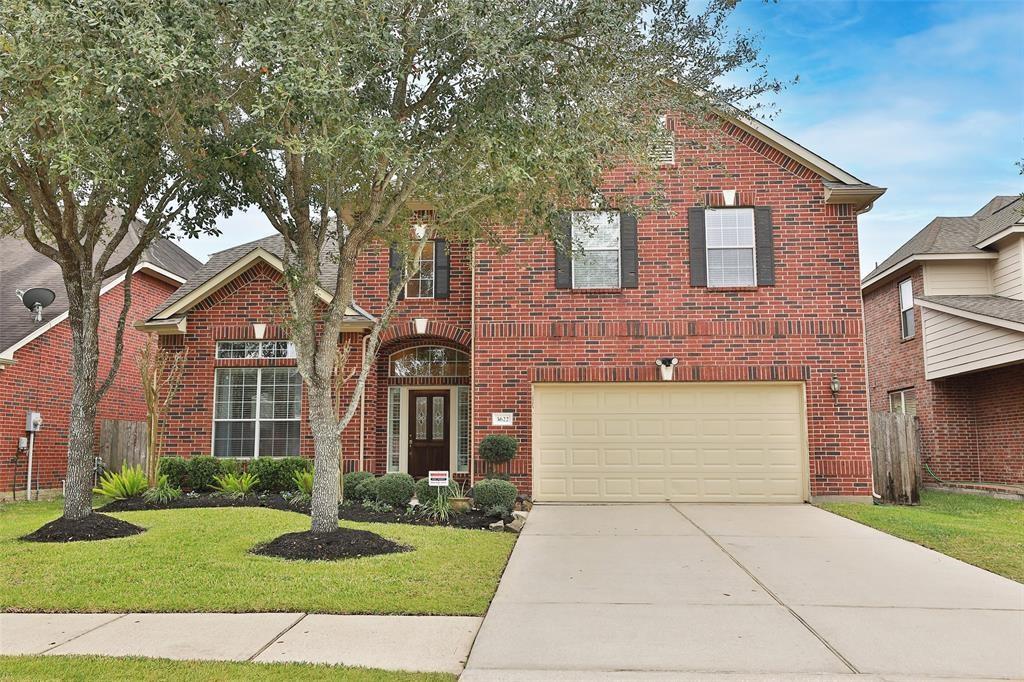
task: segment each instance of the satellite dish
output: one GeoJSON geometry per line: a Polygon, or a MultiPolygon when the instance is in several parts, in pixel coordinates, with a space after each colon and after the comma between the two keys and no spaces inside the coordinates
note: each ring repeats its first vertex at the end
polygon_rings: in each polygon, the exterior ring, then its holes
{"type": "Polygon", "coordinates": [[[42,315],[43,309],[53,303],[55,299],[55,293],[51,290],[47,288],[37,287],[25,291],[17,290],[16,292],[23,303],[33,314],[37,323],[42,321],[42,315]]]}

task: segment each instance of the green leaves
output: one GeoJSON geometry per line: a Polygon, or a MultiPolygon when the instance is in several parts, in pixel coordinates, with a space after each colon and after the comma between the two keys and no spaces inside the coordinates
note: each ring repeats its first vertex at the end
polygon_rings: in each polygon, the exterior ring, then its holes
{"type": "MultiPolygon", "coordinates": [[[[125,465],[120,472],[108,471],[101,476],[98,486],[92,492],[112,500],[123,500],[143,495],[148,490],[148,481],[144,470],[139,466],[129,466],[125,465]]],[[[166,476],[161,477],[162,482],[166,482],[166,476]]]]}

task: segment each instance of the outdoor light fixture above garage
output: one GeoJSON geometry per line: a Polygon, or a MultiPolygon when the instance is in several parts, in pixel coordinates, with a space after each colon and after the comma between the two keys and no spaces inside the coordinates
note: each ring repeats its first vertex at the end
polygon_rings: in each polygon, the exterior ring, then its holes
{"type": "Polygon", "coordinates": [[[674,376],[674,368],[678,363],[678,359],[675,357],[663,357],[656,360],[656,365],[659,366],[662,380],[667,381],[671,381],[674,376]]]}

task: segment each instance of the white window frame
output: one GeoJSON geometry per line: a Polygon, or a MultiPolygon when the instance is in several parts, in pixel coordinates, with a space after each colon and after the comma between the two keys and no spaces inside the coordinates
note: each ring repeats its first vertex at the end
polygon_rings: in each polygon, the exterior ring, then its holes
{"type": "Polygon", "coordinates": [[[293,359],[297,357],[295,346],[292,341],[279,340],[226,340],[218,341],[216,345],[216,359],[241,360],[284,359],[293,359]],[[240,345],[255,345],[257,354],[252,356],[246,355],[243,357],[229,357],[224,354],[229,347],[240,345]],[[266,353],[266,349],[273,344],[278,344],[283,342],[287,344],[285,356],[271,355],[266,353]]]}
{"type": "Polygon", "coordinates": [[[754,287],[758,286],[756,244],[756,216],[753,208],[747,207],[726,207],[722,208],[705,208],[705,264],[708,289],[724,289],[754,287]],[[707,235],[708,216],[714,213],[720,213],[728,211],[740,211],[749,212],[751,218],[750,245],[710,247],[707,235]],[[750,250],[752,267],[752,282],[748,284],[711,284],[711,267],[709,255],[711,251],[730,250],[742,250],[750,250]]]}
{"type": "Polygon", "coordinates": [[[898,293],[900,312],[900,320],[901,340],[908,340],[914,338],[916,331],[916,322],[913,311],[914,306],[913,283],[912,278],[908,278],[898,282],[898,293]],[[907,285],[909,304],[904,304],[904,285],[907,285]],[[907,314],[908,310],[910,313],[909,317],[910,321],[908,334],[907,314]]]}
{"type": "MultiPolygon", "coordinates": [[[[915,402],[916,403],[916,388],[906,388],[888,392],[890,412],[902,414],[907,414],[906,407],[906,394],[910,393],[914,394],[915,402]],[[894,403],[894,398],[898,398],[898,403],[894,403]],[[899,410],[893,408],[898,405],[899,410]]],[[[915,417],[916,415],[916,407],[915,409],[915,417]]]]}
{"type": "MultiPolygon", "coordinates": [[[[300,378],[299,387],[299,408],[297,417],[285,419],[260,419],[260,404],[262,384],[262,375],[264,370],[297,369],[289,365],[282,366],[256,367],[217,367],[214,371],[213,427],[211,437],[211,454],[220,459],[258,459],[260,450],[260,421],[277,422],[301,422],[302,404],[302,383],[300,378]],[[252,419],[217,418],[216,414],[218,389],[219,383],[217,379],[218,373],[222,371],[237,371],[240,370],[255,370],[257,379],[256,388],[256,401],[254,407],[254,415],[252,419]],[[251,455],[236,455],[216,456],[216,425],[220,422],[254,422],[254,428],[253,451],[251,455]]],[[[301,425],[298,442],[299,450],[292,454],[278,456],[299,456],[301,452],[301,425]]]]}
{"type": "Polygon", "coordinates": [[[571,258],[571,289],[582,290],[622,289],[622,248],[621,213],[617,211],[572,211],[570,218],[570,238],[572,247],[571,258]],[[593,248],[588,250],[577,248],[575,216],[580,215],[593,215],[603,213],[617,216],[618,225],[617,246],[613,248],[593,248]],[[589,287],[577,286],[576,279],[576,262],[577,256],[583,256],[587,253],[605,252],[615,252],[617,256],[617,272],[616,283],[612,286],[589,287]]]}
{"type": "Polygon", "coordinates": [[[663,114],[659,116],[659,124],[665,132],[667,139],[660,145],[657,157],[659,165],[664,166],[671,166],[676,164],[676,142],[673,128],[669,128],[669,119],[667,115],[663,114]]]}
{"type": "Polygon", "coordinates": [[[420,260],[413,264],[415,268],[409,278],[406,282],[404,292],[405,298],[415,300],[428,300],[436,298],[436,242],[432,240],[428,240],[424,243],[424,247],[420,260]],[[426,281],[427,278],[420,276],[423,261],[429,261],[431,264],[431,274],[429,280],[431,284],[431,293],[429,296],[421,295],[412,296],[409,292],[409,286],[414,279],[418,281],[426,281]],[[422,254],[426,251],[429,244],[431,254],[429,258],[424,258],[422,254]]]}

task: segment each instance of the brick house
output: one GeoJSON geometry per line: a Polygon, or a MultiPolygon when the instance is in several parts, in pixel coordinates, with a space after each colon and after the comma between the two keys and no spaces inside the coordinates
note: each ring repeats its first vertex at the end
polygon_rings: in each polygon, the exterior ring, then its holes
{"type": "MultiPolygon", "coordinates": [[[[726,121],[716,131],[676,129],[660,170],[669,208],[642,215],[581,210],[564,214],[561,227],[577,248],[559,251],[549,240],[504,231],[505,252],[483,245],[431,242],[388,330],[363,402],[342,439],[345,470],[406,471],[418,477],[439,468],[475,482],[487,472],[476,447],[488,433],[509,434],[519,442],[518,455],[501,469],[525,493],[541,501],[800,501],[815,496],[871,496],[861,298],[859,294],[857,219],[885,190],[863,182],[759,122],[743,118],[726,121]]],[[[281,242],[274,236],[216,254],[146,323],[170,347],[189,348],[190,362],[167,424],[166,454],[244,457],[313,453],[300,380],[282,319],[281,242]]],[[[392,272],[388,247],[383,245],[365,255],[343,337],[356,350],[386,296],[392,272]]],[[[607,175],[606,197],[646,191],[633,168],[624,165],[607,175]]]]}
{"type": "MultiPolygon", "coordinates": [[[[71,373],[71,331],[68,321],[68,302],[59,266],[36,252],[24,239],[0,238],[0,500],[25,494],[28,475],[28,453],[19,443],[26,437],[26,412],[40,412],[44,424],[33,440],[32,490],[61,490],[66,469],[68,420],[73,377],[71,373]],[[15,292],[35,287],[49,288],[56,294],[54,302],[44,309],[42,322],[37,323],[15,292]]],[[[132,301],[124,337],[124,357],[111,387],[98,406],[98,420],[111,419],[138,421],[145,419],[146,409],[136,359],[147,335],[132,328],[131,321],[146,318],[198,268],[200,263],[171,241],[158,240],[144,254],[132,275],[132,301]]],[[[117,323],[123,303],[123,275],[107,281],[102,290],[100,332],[100,377],[105,377],[110,366],[117,323]]],[[[123,256],[135,243],[129,237],[114,258],[123,256]]]]}
{"type": "Polygon", "coordinates": [[[1022,202],[1019,196],[996,196],[972,216],[936,218],[863,279],[871,410],[916,413],[921,429],[922,460],[933,473],[925,472],[924,482],[976,482],[1007,485],[1024,485],[1024,224],[1022,202]]]}

